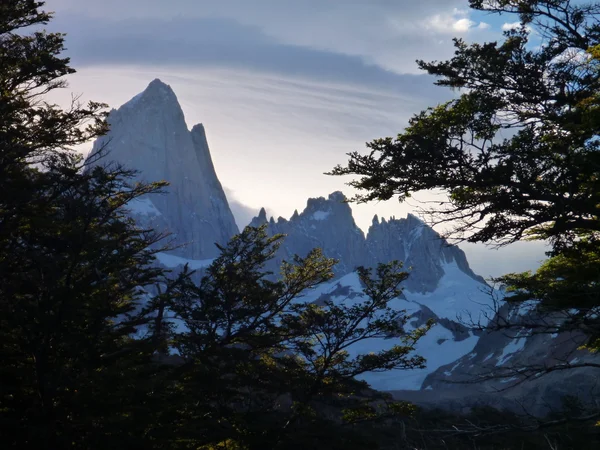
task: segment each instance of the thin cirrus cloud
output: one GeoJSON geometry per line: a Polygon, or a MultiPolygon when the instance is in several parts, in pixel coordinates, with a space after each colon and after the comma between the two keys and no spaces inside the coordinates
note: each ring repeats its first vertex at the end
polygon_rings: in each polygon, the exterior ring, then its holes
{"type": "MultiPolygon", "coordinates": [[[[67,33],[68,53],[79,73],[70,78],[71,90],[118,107],[157,77],[171,85],[180,100],[189,125],[204,122],[216,168],[241,226],[247,222],[254,211],[265,205],[274,215],[289,217],[294,209],[302,210],[308,197],[325,196],[336,189],[352,195],[343,178],[325,177],[322,173],[345,161],[347,152],[364,149],[364,142],[401,131],[412,114],[450,98],[455,94],[433,86],[433,79],[419,73],[415,60],[445,59],[453,53],[451,37],[458,36],[468,40],[489,40],[497,38],[502,23],[465,11],[466,0],[429,0],[422,2],[391,0],[357,0],[335,1],[309,0],[170,0],[103,0],[49,0],[46,7],[57,12],[49,28],[67,33]]],[[[352,206],[357,223],[366,231],[374,214],[401,217],[418,205],[393,202],[352,206]]],[[[498,274],[483,256],[477,265],[483,274],[498,274]]],[[[525,261],[523,248],[515,258],[525,261]]]]}
{"type": "MultiPolygon", "coordinates": [[[[203,56],[203,46],[214,45],[233,53],[221,52],[220,56],[228,62],[233,62],[240,50],[250,51],[254,46],[277,45],[302,48],[360,58],[364,63],[397,73],[414,73],[418,71],[414,61],[419,58],[436,59],[449,56],[452,49],[451,38],[456,35],[469,38],[486,38],[488,23],[477,18],[466,9],[466,0],[429,0],[422,2],[392,0],[361,0],[333,1],[311,0],[298,1],[286,0],[262,0],[250,2],[243,0],[174,0],[167,2],[160,0],[140,0],[95,2],[91,0],[49,0],[48,7],[57,11],[57,19],[77,36],[73,44],[95,50],[103,43],[109,43],[116,57],[131,56],[156,58],[164,54],[167,62],[176,57],[163,50],[172,42],[186,47],[197,46],[203,56]],[[142,39],[162,42],[162,47],[153,46],[154,54],[137,47],[142,39]],[[132,46],[143,53],[132,50],[132,46]]],[[[187,53],[189,59],[198,60],[194,53],[187,53]]],[[[91,60],[95,53],[90,51],[87,55],[91,60]]],[[[283,60],[282,65],[290,61],[283,60]]]]}
{"type": "Polygon", "coordinates": [[[85,25],[69,16],[59,16],[53,27],[58,30],[67,30],[68,53],[77,67],[100,65],[109,65],[184,66],[192,68],[225,68],[260,71],[284,76],[303,77],[328,81],[396,90],[412,91],[411,87],[415,85],[415,76],[411,74],[394,73],[375,65],[369,65],[359,57],[276,42],[273,38],[264,35],[258,28],[239,24],[229,19],[195,19],[179,18],[167,20],[153,19],[132,19],[126,22],[103,23],[95,22],[85,25]]]}

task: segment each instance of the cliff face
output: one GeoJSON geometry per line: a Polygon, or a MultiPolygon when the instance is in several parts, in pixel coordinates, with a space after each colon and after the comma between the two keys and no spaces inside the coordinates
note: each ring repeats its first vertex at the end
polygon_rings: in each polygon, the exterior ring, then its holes
{"type": "Polygon", "coordinates": [[[540,416],[562,410],[564,396],[576,396],[584,408],[597,408],[594,399],[600,395],[600,387],[597,382],[597,372],[598,356],[580,348],[587,340],[587,336],[578,331],[558,333],[540,333],[535,324],[551,327],[553,323],[559,324],[568,318],[572,311],[565,313],[540,314],[531,309],[504,304],[493,319],[492,323],[511,323],[522,327],[482,333],[471,351],[449,364],[441,366],[427,376],[421,388],[440,394],[437,404],[453,410],[482,403],[540,416]]]}
{"type": "Polygon", "coordinates": [[[275,264],[279,264],[281,260],[289,259],[296,254],[303,257],[314,248],[321,248],[327,257],[335,258],[340,262],[335,266],[336,275],[343,275],[354,271],[357,266],[367,265],[370,260],[369,253],[364,234],[355,224],[350,206],[343,202],[345,198],[341,192],[334,192],[326,198],[322,197],[308,199],[306,209],[300,214],[296,213],[288,220],[281,217],[276,221],[272,218],[268,221],[264,209],[252,221],[250,225],[257,226],[267,224],[267,230],[270,235],[281,233],[287,235],[278,253],[275,264]]]}
{"type": "Polygon", "coordinates": [[[225,244],[238,230],[224,192],[215,172],[203,126],[197,125],[188,130],[182,110],[172,89],[159,80],[153,80],[145,90],[109,115],[110,132],[95,142],[93,152],[103,149],[109,154],[98,163],[114,161],[139,171],[138,179],[146,181],[166,180],[170,183],[166,193],[141,199],[131,205],[132,215],[142,223],[170,231],[175,243],[183,246],[173,251],[177,255],[192,259],[204,259],[217,256],[218,250],[214,243],[225,244]]]}
{"type": "Polygon", "coordinates": [[[357,226],[353,218],[351,209],[341,192],[334,192],[327,197],[310,198],[301,214],[296,213],[288,220],[280,217],[277,221],[267,219],[264,207],[250,224],[254,226],[266,224],[270,235],[282,233],[287,235],[278,255],[278,260],[288,259],[295,254],[305,256],[312,248],[321,247],[325,255],[340,260],[335,270],[337,275],[343,275],[354,271],[357,266],[371,266],[396,260],[403,261],[405,269],[411,269],[411,275],[404,285],[407,290],[420,293],[434,292],[445,273],[444,266],[452,263],[461,271],[476,282],[484,284],[486,282],[471,270],[466,259],[464,252],[457,247],[450,245],[436,232],[415,216],[410,214],[404,219],[380,219],[375,216],[366,236],[357,226]]]}
{"type": "Polygon", "coordinates": [[[366,238],[374,262],[388,262],[395,259],[403,262],[406,268],[412,268],[411,275],[405,284],[408,290],[421,293],[432,292],[437,288],[439,282],[445,274],[444,265],[454,263],[463,272],[474,280],[482,283],[486,282],[479,276],[475,275],[469,266],[464,252],[456,246],[450,245],[434,230],[412,214],[408,214],[407,218],[401,219],[380,220],[375,216],[366,238]]]}

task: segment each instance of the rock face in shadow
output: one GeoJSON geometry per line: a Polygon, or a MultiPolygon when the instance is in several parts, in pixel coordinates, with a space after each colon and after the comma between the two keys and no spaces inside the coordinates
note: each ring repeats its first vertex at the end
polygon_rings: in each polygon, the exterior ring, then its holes
{"type": "Polygon", "coordinates": [[[485,284],[485,280],[473,273],[462,250],[456,246],[450,245],[435,231],[414,215],[408,214],[407,219],[381,219],[375,216],[366,238],[374,263],[381,262],[388,262],[395,259],[402,261],[407,268],[412,268],[411,275],[406,283],[406,288],[413,292],[431,292],[435,290],[444,274],[444,265],[454,262],[460,270],[475,280],[485,284]]]}
{"type": "Polygon", "coordinates": [[[369,251],[364,234],[355,223],[350,206],[344,202],[345,198],[341,192],[334,192],[326,199],[322,197],[308,199],[306,207],[302,213],[296,213],[288,220],[280,217],[276,222],[273,218],[267,220],[264,208],[260,211],[259,216],[254,218],[250,225],[255,226],[266,224],[269,235],[273,235],[281,233],[287,235],[279,250],[272,269],[276,268],[282,260],[290,260],[296,254],[304,258],[312,248],[321,248],[327,257],[336,258],[339,262],[335,268],[336,275],[344,275],[354,271],[357,266],[367,265],[370,260],[369,251]]]}
{"type": "Polygon", "coordinates": [[[111,111],[109,118],[110,132],[95,142],[92,155],[101,150],[108,154],[97,163],[102,164],[114,161],[139,171],[138,179],[149,182],[163,180],[170,182],[166,194],[149,196],[132,203],[131,208],[132,215],[143,225],[148,225],[170,231],[175,244],[183,246],[172,252],[177,255],[192,259],[214,258],[218,253],[215,243],[224,244],[237,233],[238,229],[213,165],[203,125],[197,125],[188,131],[183,112],[174,93],[170,87],[157,79],[151,82],[147,88],[117,110],[111,111]]]}
{"type": "Polygon", "coordinates": [[[529,327],[536,323],[548,324],[561,318],[544,315],[543,319],[538,315],[505,304],[491,322],[496,323],[501,317],[501,323],[523,324],[523,328],[482,332],[472,351],[453,362],[438,368],[425,378],[422,388],[430,393],[419,397],[417,393],[395,392],[397,398],[415,398],[425,406],[438,406],[459,411],[467,410],[474,406],[483,404],[541,417],[553,412],[560,412],[564,406],[563,401],[566,397],[573,396],[578,398],[583,409],[597,409],[596,400],[600,394],[600,386],[597,382],[597,367],[584,367],[588,364],[598,364],[598,356],[580,348],[586,341],[586,336],[578,332],[542,333],[529,327]],[[543,372],[549,368],[549,373],[543,372]]]}
{"type": "Polygon", "coordinates": [[[252,221],[250,225],[255,226],[266,224],[270,235],[282,233],[287,235],[278,255],[277,263],[284,259],[289,259],[295,254],[304,257],[312,249],[316,247],[322,248],[325,255],[340,260],[335,270],[337,275],[344,275],[353,271],[358,266],[374,267],[379,263],[385,263],[395,260],[403,262],[405,268],[411,270],[411,277],[402,285],[411,292],[430,293],[436,290],[439,282],[445,273],[444,266],[453,263],[463,272],[477,282],[486,284],[482,278],[473,273],[469,266],[463,251],[457,247],[449,244],[436,232],[415,216],[410,214],[404,219],[380,219],[375,216],[366,236],[357,226],[352,215],[352,211],[342,192],[334,192],[326,198],[322,197],[309,199],[305,208],[299,215],[296,211],[289,220],[280,217],[276,220],[267,218],[264,208],[252,221]]]}

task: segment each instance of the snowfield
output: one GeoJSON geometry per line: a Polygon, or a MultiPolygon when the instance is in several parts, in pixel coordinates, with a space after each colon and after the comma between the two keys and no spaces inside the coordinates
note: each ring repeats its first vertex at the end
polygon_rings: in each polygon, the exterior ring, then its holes
{"type": "MultiPolygon", "coordinates": [[[[458,316],[466,317],[470,314],[475,318],[487,307],[491,307],[493,301],[485,291],[486,287],[460,270],[455,262],[445,264],[444,268],[445,274],[434,292],[424,294],[404,291],[406,299],[396,298],[390,301],[389,306],[396,310],[405,311],[409,316],[422,310],[423,305],[434,312],[437,317],[456,321],[458,316]]],[[[376,373],[366,373],[359,378],[369,383],[371,387],[380,390],[421,390],[426,377],[440,367],[449,364],[470,353],[479,339],[470,332],[466,338],[458,341],[451,330],[438,323],[416,344],[416,354],[424,357],[427,361],[425,369],[398,370],[376,373]]],[[[352,273],[331,282],[321,285],[302,299],[313,301],[341,287],[348,287],[351,293],[363,293],[357,273],[352,273]]],[[[377,339],[373,338],[354,344],[348,350],[352,356],[389,349],[400,342],[397,338],[377,339]]],[[[352,299],[346,296],[330,296],[334,302],[344,302],[351,304],[365,299],[362,295],[352,299]]],[[[408,320],[406,331],[413,331],[416,319],[408,320]]]]}

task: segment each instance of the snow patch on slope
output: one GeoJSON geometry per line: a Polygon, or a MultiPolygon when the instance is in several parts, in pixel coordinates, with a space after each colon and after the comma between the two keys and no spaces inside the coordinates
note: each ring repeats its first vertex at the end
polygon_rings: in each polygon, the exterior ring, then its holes
{"type": "Polygon", "coordinates": [[[518,339],[514,339],[509,342],[503,349],[502,353],[499,358],[496,364],[497,367],[503,365],[507,361],[514,356],[514,354],[520,351],[524,348],[526,342],[526,338],[522,338],[518,339]]]}
{"type": "MultiPolygon", "coordinates": [[[[454,341],[452,332],[437,323],[416,345],[416,354],[426,359],[426,367],[422,369],[406,370],[407,371],[395,370],[378,373],[366,373],[359,377],[370,384],[374,388],[380,390],[420,390],[426,377],[440,367],[453,362],[467,354],[472,350],[477,342],[478,337],[471,335],[466,339],[459,342],[454,341]]],[[[387,349],[400,342],[396,339],[376,340],[372,339],[350,348],[350,354],[365,353],[387,349]]]]}
{"type": "MultiPolygon", "coordinates": [[[[357,377],[369,383],[373,388],[380,390],[419,390],[427,376],[442,366],[449,364],[459,359],[472,351],[479,338],[469,333],[469,337],[457,342],[452,332],[440,324],[435,324],[427,334],[418,341],[415,354],[423,357],[427,360],[425,369],[405,370],[395,370],[378,373],[369,372],[357,377]]],[[[467,290],[473,285],[482,285],[471,278],[465,275],[462,283],[452,284],[448,280],[440,290],[418,297],[427,301],[426,306],[435,311],[437,304],[442,304],[449,299],[455,301],[448,306],[438,306],[438,310],[446,314],[438,317],[454,318],[456,314],[453,305],[461,305],[459,292],[449,291],[449,286],[460,291],[467,290]]],[[[346,295],[329,297],[336,303],[342,302],[349,306],[366,300],[362,293],[362,287],[358,275],[354,272],[335,281],[321,285],[303,300],[313,301],[318,299],[321,295],[331,293],[340,287],[346,287],[357,296],[352,297],[346,295]]],[[[350,355],[354,356],[391,349],[395,345],[403,345],[400,338],[372,338],[354,344],[347,349],[350,355]]],[[[413,294],[406,292],[407,299],[398,297],[391,300],[388,305],[395,310],[404,311],[409,316],[422,310],[420,302],[415,301],[413,294]]],[[[405,326],[405,331],[409,332],[415,329],[410,320],[405,326]]]]}
{"type": "Polygon", "coordinates": [[[483,313],[490,313],[493,301],[488,292],[484,291],[486,287],[463,272],[454,261],[443,263],[444,274],[440,280],[435,291],[426,293],[417,293],[405,291],[406,298],[424,305],[431,309],[438,317],[453,320],[460,318],[476,321],[480,319],[484,321],[483,313]]]}
{"type": "Polygon", "coordinates": [[[326,219],[331,213],[331,211],[315,211],[312,216],[313,221],[314,220],[321,221],[326,219]]]}

